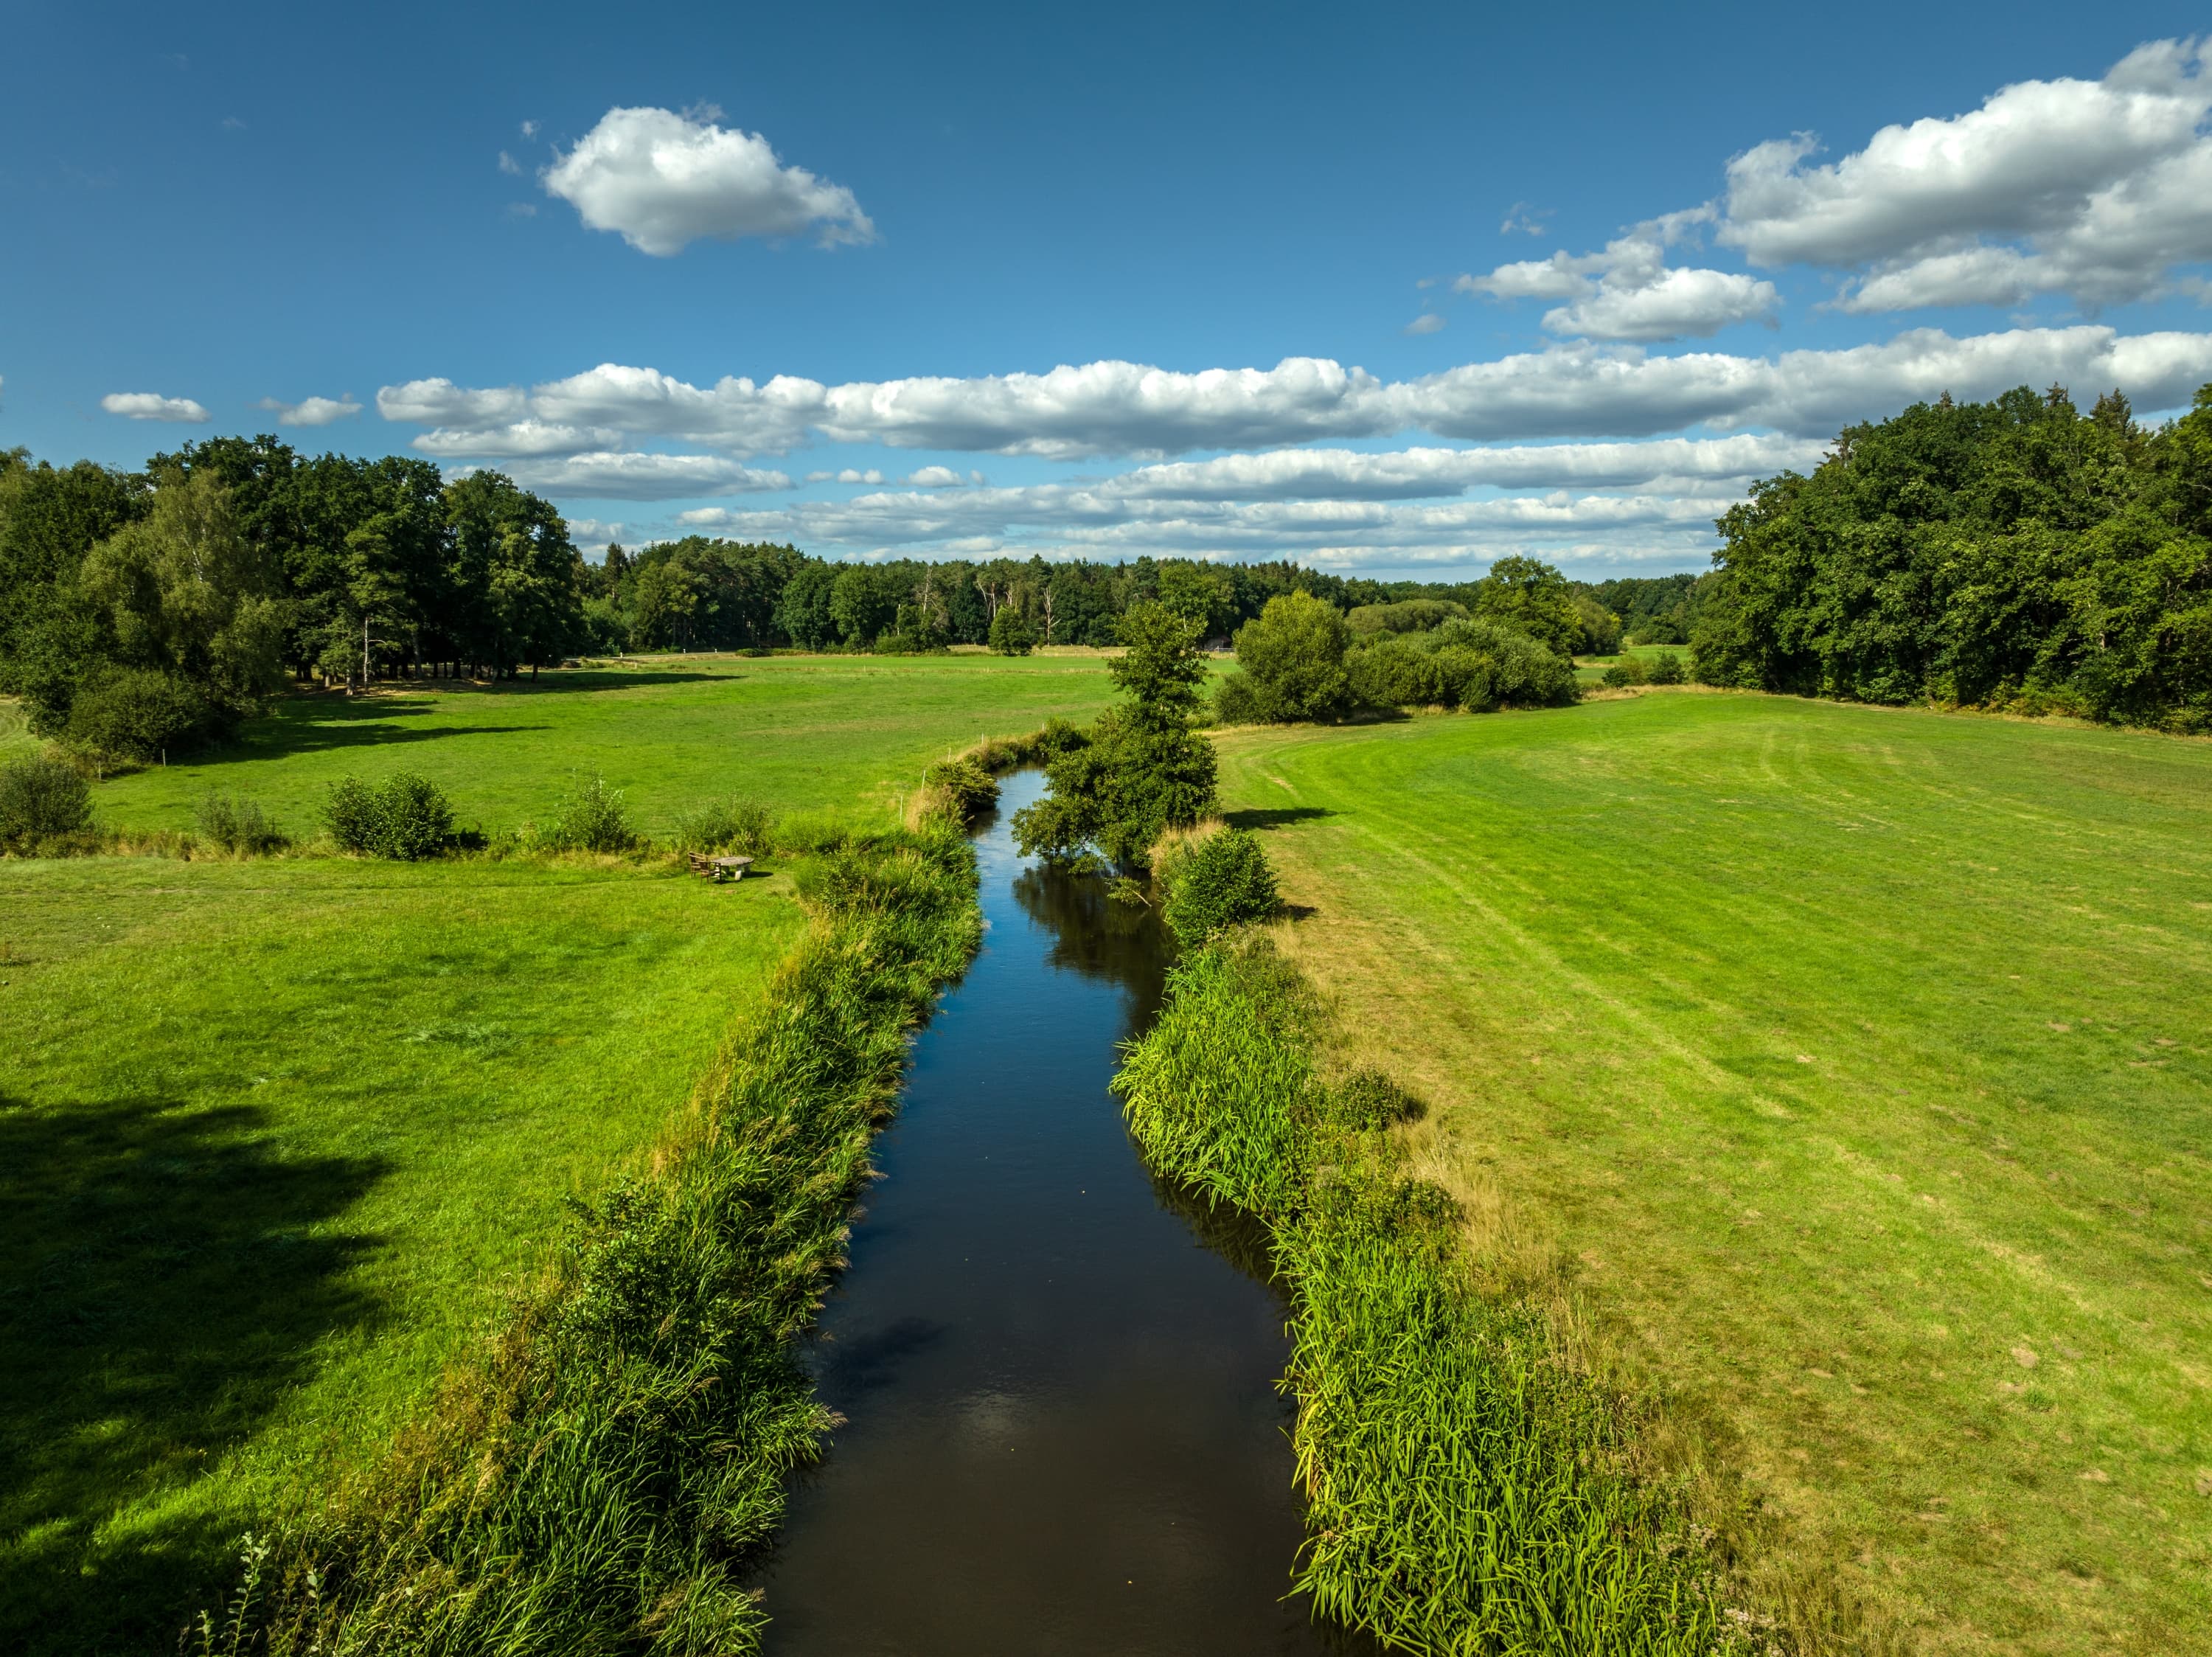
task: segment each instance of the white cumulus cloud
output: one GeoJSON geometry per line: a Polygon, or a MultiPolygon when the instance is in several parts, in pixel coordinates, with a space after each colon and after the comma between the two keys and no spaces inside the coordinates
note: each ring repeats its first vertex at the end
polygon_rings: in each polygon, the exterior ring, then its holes
{"type": "Polygon", "coordinates": [[[101,397],[100,406],[107,412],[133,419],[180,423],[202,423],[211,418],[207,410],[198,401],[186,398],[172,398],[151,393],[114,393],[101,397]]]}
{"type": "Polygon", "coordinates": [[[362,405],[349,396],[336,399],[312,395],[294,405],[272,398],[262,399],[253,406],[276,414],[278,425],[292,427],[322,427],[360,413],[362,405]]]}
{"type": "Polygon", "coordinates": [[[939,489],[962,486],[968,481],[958,472],[940,465],[933,465],[918,469],[902,480],[908,486],[922,489],[939,489]]]}
{"type": "Polygon", "coordinates": [[[1779,300],[1772,283],[1747,275],[1704,268],[1669,267],[1666,249],[1713,216],[1710,209],[1697,209],[1638,224],[1595,253],[1575,256],[1560,250],[1547,259],[1510,262],[1483,275],[1463,275],[1453,284],[1457,291],[1507,301],[1527,298],[1570,301],[1546,313],[1542,326],[1554,334],[1587,338],[1643,341],[1708,337],[1724,327],[1747,321],[1771,321],[1779,300]]]}
{"type": "Polygon", "coordinates": [[[617,107],[540,175],[546,192],[572,204],[588,227],[620,233],[631,246],[650,255],[673,256],[695,240],[793,236],[814,228],[823,245],[870,242],[875,229],[850,190],[780,161],[765,137],[719,125],[719,110],[681,113],[657,107],[617,107]]]}
{"type": "Polygon", "coordinates": [[[1796,264],[1866,271],[1844,290],[1841,308],[1870,313],[1941,304],[2015,304],[2039,293],[2063,293],[2089,305],[2145,298],[2174,284],[2176,266],[2212,259],[2212,84],[2198,41],[2160,40],[2137,48],[2100,80],[2027,81],[1999,89],[1974,111],[1881,128],[1862,149],[1817,164],[1818,142],[1807,134],[1763,143],[1730,161],[1719,240],[1764,267],[1796,264]]]}

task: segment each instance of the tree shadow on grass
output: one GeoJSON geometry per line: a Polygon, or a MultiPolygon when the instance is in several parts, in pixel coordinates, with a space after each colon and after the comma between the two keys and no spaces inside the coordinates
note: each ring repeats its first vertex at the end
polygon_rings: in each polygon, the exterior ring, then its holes
{"type": "Polygon", "coordinates": [[[236,1521],[188,1500],[148,1504],[129,1526],[98,1538],[101,1523],[133,1503],[180,1492],[263,1424],[287,1392],[313,1372],[315,1343],[332,1331],[373,1322],[377,1308],[347,1277],[377,1240],[331,1226],[387,1171],[379,1158],[283,1155],[268,1137],[265,1113],[250,1106],[188,1111],[172,1100],[138,1098],[34,1109],[0,1097],[0,1648],[27,1654],[174,1650],[179,1629],[198,1605],[214,1605],[228,1582],[236,1521]]]}
{"type": "Polygon", "coordinates": [[[1224,819],[1231,828],[1249,831],[1270,829],[1337,815],[1335,812],[1324,807],[1301,806],[1297,807],[1255,808],[1224,813],[1224,819]]]}

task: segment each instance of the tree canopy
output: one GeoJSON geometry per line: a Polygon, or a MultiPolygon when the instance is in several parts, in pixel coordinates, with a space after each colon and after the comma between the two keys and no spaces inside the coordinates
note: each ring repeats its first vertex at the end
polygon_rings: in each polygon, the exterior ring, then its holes
{"type": "Polygon", "coordinates": [[[1697,674],[1711,683],[1884,703],[1921,700],[2050,711],[2198,731],[2212,729],[2212,387],[2205,387],[2189,414],[2157,432],[2144,431],[2117,392],[2081,413],[2065,391],[2019,388],[1990,403],[1921,403],[1887,420],[1850,428],[1810,477],[1788,472],[1760,483],[1719,522],[1726,543],[1693,636],[1697,674]]]}

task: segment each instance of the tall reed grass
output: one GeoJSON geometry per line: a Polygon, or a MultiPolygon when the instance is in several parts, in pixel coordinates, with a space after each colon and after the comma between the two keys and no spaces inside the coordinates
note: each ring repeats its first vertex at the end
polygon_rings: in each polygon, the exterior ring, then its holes
{"type": "Polygon", "coordinates": [[[1294,1447],[1310,1533],[1296,1579],[1322,1615],[1372,1631],[1390,1648],[1430,1654],[1596,1653],[1679,1657],[1725,1648],[1735,1626],[1717,1608],[1711,1575],[1678,1504],[1632,1477],[1627,1424],[1606,1394],[1559,1361],[1540,1317],[1480,1294],[1458,1252],[1456,1211],[1445,1192],[1403,1174],[1389,1127],[1418,1106],[1384,1078],[1370,1074],[1330,1084],[1312,1060],[1322,1020],[1301,977],[1261,935],[1212,942],[1174,969],[1165,1009],[1150,1033],[1128,1047],[1115,1084],[1133,1132],[1159,1171],[1262,1220],[1292,1307],[1292,1354],[1284,1385],[1296,1402],[1294,1447]]]}
{"type": "Polygon", "coordinates": [[[794,1360],[794,1340],[814,1318],[838,1268],[873,1132],[892,1111],[910,1030],[979,941],[973,853],[957,823],[939,817],[916,829],[871,836],[811,833],[796,877],[816,923],[757,1011],[744,1020],[652,1167],[586,1210],[547,1275],[488,1355],[446,1382],[428,1417],[380,1468],[289,1523],[273,1551],[264,1540],[229,1607],[197,1633],[200,1649],[294,1654],[647,1653],[718,1657],[757,1650],[766,1613],[741,1576],[779,1523],[787,1474],[817,1454],[832,1422],[794,1360]]]}

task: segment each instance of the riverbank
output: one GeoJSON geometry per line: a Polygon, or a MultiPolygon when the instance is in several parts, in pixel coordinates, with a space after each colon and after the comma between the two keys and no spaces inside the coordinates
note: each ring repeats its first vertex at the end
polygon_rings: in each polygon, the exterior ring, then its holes
{"type": "Polygon", "coordinates": [[[1735,1631],[1724,1622],[1711,1569],[1680,1501],[1638,1477],[1630,1415],[1565,1361],[1533,1309],[1483,1291],[1460,1248],[1457,1205],[1435,1184],[1408,1175],[1397,1130],[1425,1113],[1421,1103],[1376,1069],[1328,1076],[1318,1059],[1330,1036],[1308,984],[1262,932],[1204,947],[1176,967],[1158,1024],[1130,1050],[1116,1081],[1133,1133],[1158,1169],[1265,1225],[1277,1274],[1290,1295],[1293,1350],[1284,1385],[1297,1406],[1294,1441],[1310,1532],[1297,1581],[1322,1612],[1375,1634],[1393,1648],[1439,1657],[1472,1650],[1597,1651],[1704,1657],[1735,1631]]]}
{"type": "Polygon", "coordinates": [[[840,1263],[846,1215],[866,1173],[869,1140],[893,1106],[910,1030],[977,941],[972,851],[958,825],[941,819],[916,832],[829,836],[799,848],[798,887],[815,926],[746,1020],[649,1167],[585,1213],[541,1286],[488,1359],[454,1375],[429,1417],[369,1480],[311,1514],[248,1575],[270,1650],[568,1653],[586,1649],[741,1652],[757,1648],[763,1614],[735,1572],[775,1532],[788,1471],[817,1453],[830,1423],[792,1353],[840,1263]]]}

